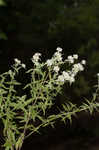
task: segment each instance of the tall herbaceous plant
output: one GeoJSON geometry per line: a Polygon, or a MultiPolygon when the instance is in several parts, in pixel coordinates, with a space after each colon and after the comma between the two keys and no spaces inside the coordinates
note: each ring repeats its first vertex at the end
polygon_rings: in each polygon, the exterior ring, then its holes
{"type": "Polygon", "coordinates": [[[17,77],[21,68],[26,69],[26,65],[16,58],[11,70],[0,75],[0,118],[3,125],[3,132],[4,144],[1,146],[5,147],[5,150],[20,150],[22,147],[23,141],[33,133],[38,131],[40,127],[44,127],[50,125],[53,127],[56,120],[60,120],[64,122],[68,119],[72,122],[72,116],[79,112],[89,110],[91,114],[95,108],[96,110],[99,105],[95,100],[96,100],[97,95],[99,86],[97,86],[96,91],[97,92],[93,95],[93,99],[90,101],[86,100],[86,102],[82,103],[82,105],[78,107],[70,102],[66,103],[62,105],[62,110],[58,109],[57,114],[51,114],[47,113],[51,108],[54,104],[56,99],[55,98],[59,92],[60,94],[62,89],[62,88],[65,83],[70,83],[70,85],[74,83],[76,79],[76,75],[84,70],[84,66],[86,65],[86,61],[85,60],[79,61],[78,55],[76,54],[67,57],[67,59],[63,60],[62,53],[62,48],[58,47],[53,55],[51,59],[49,59],[45,62],[41,62],[41,53],[35,53],[32,58],[31,60],[33,63],[33,67],[27,71],[26,72],[26,74],[29,74],[31,79],[29,83],[25,86],[23,90],[26,89],[29,91],[29,99],[25,92],[23,96],[18,95],[18,93],[16,89],[20,88],[21,83],[19,83],[16,79],[16,75],[17,77]]]}

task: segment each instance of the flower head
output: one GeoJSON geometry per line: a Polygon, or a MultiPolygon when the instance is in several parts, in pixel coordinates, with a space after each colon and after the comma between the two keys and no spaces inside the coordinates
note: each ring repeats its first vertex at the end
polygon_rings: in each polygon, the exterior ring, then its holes
{"type": "Polygon", "coordinates": [[[59,75],[58,78],[58,80],[56,81],[62,82],[66,81],[64,80],[64,76],[63,75],[59,75]]]}
{"type": "Polygon", "coordinates": [[[78,59],[78,55],[76,54],[74,54],[73,57],[74,59],[78,59]]]}
{"type": "Polygon", "coordinates": [[[75,76],[79,71],[83,71],[84,69],[83,65],[79,63],[75,64],[74,63],[72,70],[72,72],[75,76]]]}
{"type": "Polygon", "coordinates": [[[21,64],[22,67],[25,68],[26,68],[26,65],[25,64],[21,64]]]}
{"type": "Polygon", "coordinates": [[[33,60],[32,58],[33,62],[39,62],[37,61],[41,58],[39,58],[41,55],[41,53],[35,53],[33,56],[33,60]]]}
{"type": "Polygon", "coordinates": [[[81,63],[81,64],[85,65],[86,64],[86,60],[82,60],[81,63]]]}
{"type": "Polygon", "coordinates": [[[21,63],[21,61],[19,59],[15,58],[14,60],[16,64],[20,65],[21,63]]]}
{"type": "Polygon", "coordinates": [[[54,69],[53,69],[57,74],[59,72],[60,68],[58,66],[54,66],[54,69]]]}
{"type": "Polygon", "coordinates": [[[55,60],[59,62],[60,61],[62,61],[62,54],[59,52],[55,52],[54,56],[55,60]]]}
{"type": "Polygon", "coordinates": [[[62,48],[59,47],[58,46],[56,50],[59,52],[62,52],[62,48]]]}
{"type": "Polygon", "coordinates": [[[48,59],[46,62],[47,66],[52,66],[53,62],[53,60],[52,59],[48,59]]]}
{"type": "Polygon", "coordinates": [[[70,76],[70,78],[69,82],[71,83],[75,82],[75,78],[72,76],[70,76]]]}
{"type": "Polygon", "coordinates": [[[58,81],[60,82],[64,82],[68,81],[70,84],[74,82],[75,80],[74,76],[73,76],[69,74],[70,72],[63,71],[61,76],[60,74],[58,77],[58,81]]]}
{"type": "Polygon", "coordinates": [[[73,55],[72,57],[71,55],[67,57],[69,63],[72,63],[70,64],[74,63],[74,60],[73,55]]]}
{"type": "Polygon", "coordinates": [[[64,71],[63,70],[62,74],[65,80],[69,80],[70,78],[70,76],[68,72],[64,71]]]}

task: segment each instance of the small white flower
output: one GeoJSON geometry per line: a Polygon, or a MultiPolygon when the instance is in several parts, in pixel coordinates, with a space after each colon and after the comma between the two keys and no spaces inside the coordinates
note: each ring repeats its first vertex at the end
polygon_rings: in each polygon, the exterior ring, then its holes
{"type": "Polygon", "coordinates": [[[65,71],[63,71],[62,74],[65,80],[69,80],[70,78],[69,73],[65,71]]]}
{"type": "Polygon", "coordinates": [[[14,59],[15,63],[17,63],[19,66],[21,63],[21,61],[16,58],[14,59]]]}
{"type": "Polygon", "coordinates": [[[58,46],[56,50],[59,52],[62,52],[62,48],[59,47],[58,46]]]}
{"type": "Polygon", "coordinates": [[[78,59],[78,55],[76,54],[74,54],[73,57],[74,59],[78,59]]]}
{"type": "Polygon", "coordinates": [[[78,62],[79,71],[83,71],[84,69],[83,65],[79,63],[78,62]]]}
{"type": "Polygon", "coordinates": [[[35,53],[33,56],[33,61],[35,62],[39,62],[37,61],[41,58],[39,58],[41,55],[41,53],[35,53]]]}
{"type": "Polygon", "coordinates": [[[72,72],[71,77],[75,77],[75,74],[73,73],[72,72]]]}
{"type": "Polygon", "coordinates": [[[59,72],[60,68],[57,66],[55,66],[53,70],[57,73],[59,72]]]}
{"type": "Polygon", "coordinates": [[[86,60],[82,60],[81,63],[81,64],[85,65],[86,64],[86,60]]]}
{"type": "Polygon", "coordinates": [[[74,62],[74,60],[72,59],[69,61],[72,65],[74,62]]]}
{"type": "Polygon", "coordinates": [[[25,68],[26,68],[26,65],[25,64],[21,64],[22,67],[25,68]]]}
{"type": "Polygon", "coordinates": [[[74,63],[74,59],[71,55],[67,57],[67,58],[69,62],[70,63],[74,63]]]}
{"type": "Polygon", "coordinates": [[[59,52],[55,52],[54,56],[57,61],[62,61],[62,54],[59,52]]]}
{"type": "Polygon", "coordinates": [[[78,64],[74,64],[72,70],[72,71],[76,72],[80,71],[79,70],[78,64]]]}
{"type": "Polygon", "coordinates": [[[52,66],[53,62],[53,60],[52,59],[48,59],[46,62],[47,66],[52,66]]]}
{"type": "Polygon", "coordinates": [[[68,60],[69,58],[69,60],[74,58],[70,55],[70,56],[67,57],[68,60]]]}
{"type": "Polygon", "coordinates": [[[66,81],[64,80],[64,76],[63,75],[59,75],[58,78],[58,80],[56,81],[62,82],[66,81]]]}

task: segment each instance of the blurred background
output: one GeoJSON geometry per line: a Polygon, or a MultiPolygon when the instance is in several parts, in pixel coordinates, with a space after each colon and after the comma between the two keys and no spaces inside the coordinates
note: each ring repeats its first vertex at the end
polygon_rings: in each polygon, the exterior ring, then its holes
{"type": "MultiPolygon", "coordinates": [[[[13,59],[16,58],[21,59],[24,64],[25,62],[27,66],[30,65],[30,59],[34,53],[38,51],[42,53],[42,60],[44,60],[51,57],[57,47],[63,47],[64,58],[65,57],[71,54],[79,54],[81,59],[85,59],[87,63],[84,72],[78,75],[75,83],[71,87],[67,85],[64,86],[62,95],[58,97],[58,105],[69,99],[73,102],[79,104],[82,102],[85,97],[90,99],[94,90],[93,86],[97,83],[97,77],[96,75],[99,71],[99,0],[28,0],[0,0],[0,73],[7,71],[13,62],[13,59]]],[[[98,127],[95,127],[98,122],[90,129],[89,128],[88,121],[85,121],[85,115],[82,120],[86,122],[83,128],[81,124],[70,127],[70,131],[68,135],[73,135],[81,133],[81,134],[85,132],[85,135],[91,133],[98,137],[98,127]]],[[[59,129],[62,134],[62,125],[60,125],[56,128],[55,135],[58,129],[58,136],[59,134],[59,129]]],[[[90,118],[91,124],[96,123],[93,121],[95,116],[90,118]]],[[[51,129],[47,130],[46,128],[46,134],[49,135],[47,131],[52,131],[51,129]]],[[[67,131],[64,126],[63,134],[65,129],[67,131]]]]}

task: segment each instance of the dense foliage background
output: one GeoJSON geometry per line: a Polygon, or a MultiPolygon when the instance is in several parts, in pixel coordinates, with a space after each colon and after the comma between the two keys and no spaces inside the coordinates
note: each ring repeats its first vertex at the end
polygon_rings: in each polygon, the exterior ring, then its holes
{"type": "Polygon", "coordinates": [[[66,97],[71,100],[78,103],[85,97],[90,97],[93,90],[92,87],[96,82],[96,74],[99,70],[99,41],[98,43],[99,37],[99,0],[42,0],[28,0],[30,1],[24,0],[19,1],[15,0],[0,0],[0,71],[1,73],[7,70],[12,63],[14,58],[16,57],[20,59],[25,63],[26,62],[29,66],[30,59],[34,53],[38,51],[44,54],[42,60],[49,58],[54,53],[55,49],[59,46],[63,48],[64,57],[70,54],[78,53],[81,59],[86,59],[87,63],[86,67],[85,72],[78,77],[75,84],[70,87],[67,85],[64,87],[63,94],[60,98],[60,102],[66,101],[66,97]]]}

